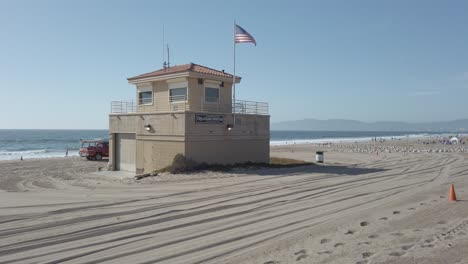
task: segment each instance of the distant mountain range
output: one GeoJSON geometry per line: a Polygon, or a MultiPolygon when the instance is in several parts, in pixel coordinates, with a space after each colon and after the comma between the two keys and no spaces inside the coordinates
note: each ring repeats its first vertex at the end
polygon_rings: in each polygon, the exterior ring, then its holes
{"type": "Polygon", "coordinates": [[[315,119],[304,119],[302,120],[286,121],[274,123],[271,124],[271,130],[291,130],[314,131],[392,131],[439,132],[468,132],[468,119],[463,119],[447,121],[420,123],[392,122],[387,122],[383,121],[379,122],[363,122],[354,120],[338,119],[321,120],[315,119]]]}

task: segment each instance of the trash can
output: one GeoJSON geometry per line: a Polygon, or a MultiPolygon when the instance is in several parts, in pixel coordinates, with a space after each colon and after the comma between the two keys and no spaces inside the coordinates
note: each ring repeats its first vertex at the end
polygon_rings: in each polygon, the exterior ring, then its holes
{"type": "Polygon", "coordinates": [[[322,151],[317,151],[316,154],[316,162],[319,163],[323,163],[324,161],[324,152],[322,151]]]}

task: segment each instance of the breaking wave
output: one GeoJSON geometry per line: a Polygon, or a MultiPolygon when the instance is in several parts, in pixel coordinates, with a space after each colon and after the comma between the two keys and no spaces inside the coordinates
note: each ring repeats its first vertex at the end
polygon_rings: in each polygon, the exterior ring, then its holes
{"type": "MultiPolygon", "coordinates": [[[[24,160],[25,159],[48,158],[61,157],[65,157],[66,153],[66,150],[55,150],[43,149],[39,149],[37,150],[31,150],[9,151],[5,151],[0,150],[0,160],[16,160],[21,159],[22,156],[24,160]]],[[[69,149],[68,152],[68,156],[78,156],[78,149],[69,149]]]]}

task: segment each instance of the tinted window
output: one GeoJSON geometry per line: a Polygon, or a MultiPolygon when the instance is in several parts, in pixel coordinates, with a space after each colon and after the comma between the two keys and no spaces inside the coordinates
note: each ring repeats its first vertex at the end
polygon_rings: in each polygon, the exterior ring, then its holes
{"type": "Polygon", "coordinates": [[[205,101],[211,102],[215,102],[218,101],[219,97],[219,89],[217,88],[211,88],[207,87],[206,89],[205,87],[205,101]]]}
{"type": "Polygon", "coordinates": [[[152,91],[148,91],[144,92],[140,92],[139,95],[139,104],[152,104],[152,91]]]}
{"type": "Polygon", "coordinates": [[[185,87],[183,88],[178,88],[170,89],[170,102],[179,101],[186,101],[187,95],[187,88],[185,87]]]}

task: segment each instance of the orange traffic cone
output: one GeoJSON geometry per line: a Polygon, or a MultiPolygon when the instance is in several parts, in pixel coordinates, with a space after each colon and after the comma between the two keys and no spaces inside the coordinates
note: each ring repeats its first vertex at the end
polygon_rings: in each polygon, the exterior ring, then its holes
{"type": "Polygon", "coordinates": [[[449,195],[449,201],[457,202],[455,201],[457,200],[456,197],[455,189],[453,183],[452,183],[450,188],[449,195]]]}

